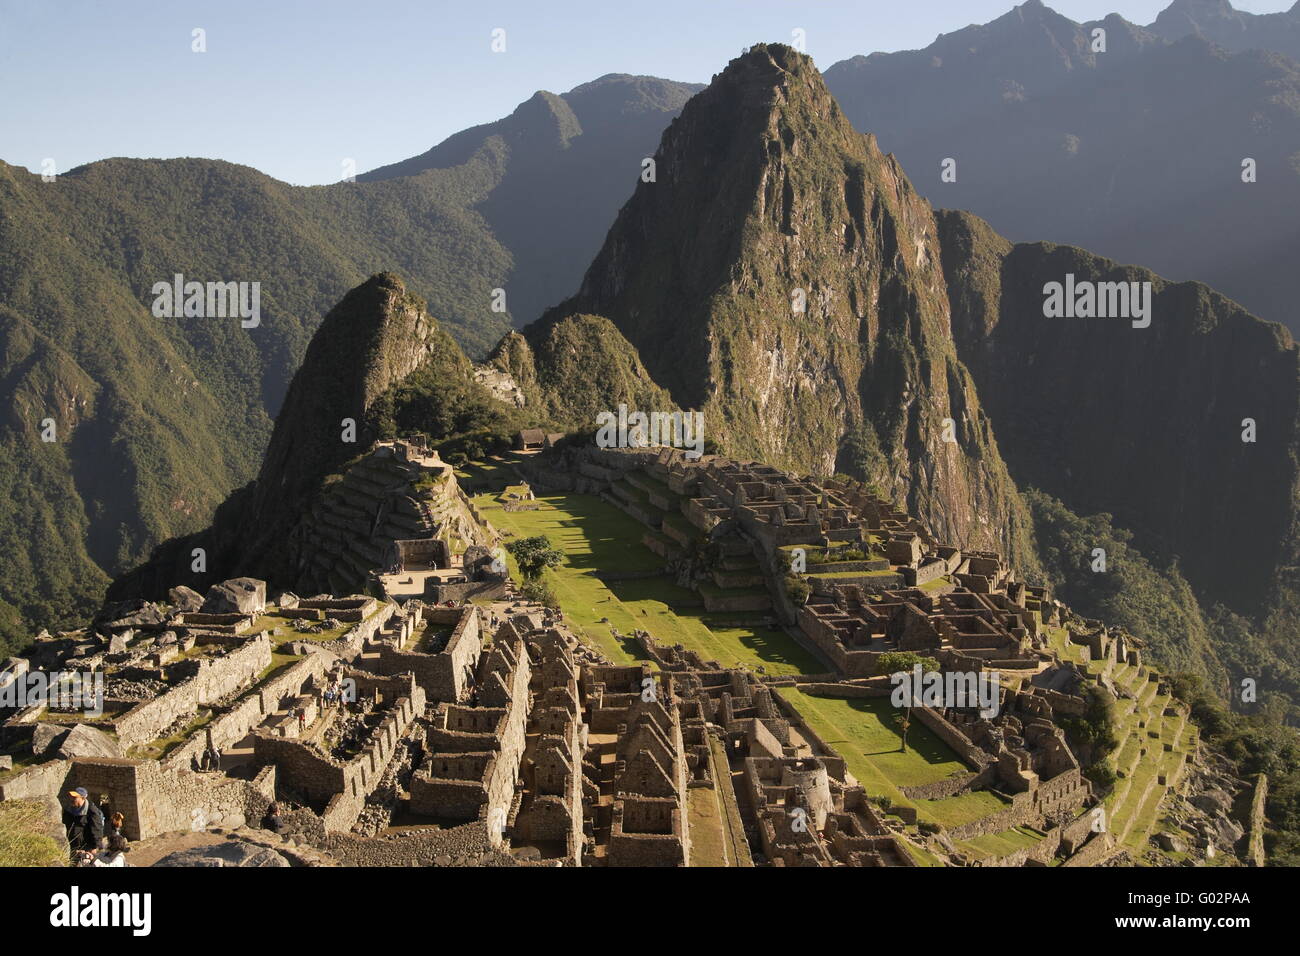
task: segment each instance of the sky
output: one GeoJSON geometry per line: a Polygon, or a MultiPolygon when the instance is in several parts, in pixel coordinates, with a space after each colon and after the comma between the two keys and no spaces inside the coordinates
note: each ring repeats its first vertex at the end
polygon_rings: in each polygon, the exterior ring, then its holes
{"type": "MultiPolygon", "coordinates": [[[[610,72],[648,74],[681,81],[706,82],[745,47],[759,41],[790,42],[794,29],[804,30],[807,51],[823,69],[852,55],[925,47],[938,36],[1010,11],[1014,0],[573,0],[454,3],[432,0],[0,0],[0,159],[39,172],[47,158],[58,173],[104,157],[205,157],[245,164],[293,184],[316,185],[343,179],[350,159],[359,172],[417,155],[459,130],[505,116],[540,88],[560,93],[610,72]],[[504,30],[504,52],[492,51],[495,30],[504,30]],[[194,30],[203,30],[204,52],[195,52],[194,30]]],[[[1047,5],[1076,21],[1095,20],[1115,11],[1134,23],[1148,24],[1170,0],[1055,0],[1047,5]]],[[[1234,7],[1257,14],[1287,10],[1295,0],[1235,0],[1234,7]]]]}

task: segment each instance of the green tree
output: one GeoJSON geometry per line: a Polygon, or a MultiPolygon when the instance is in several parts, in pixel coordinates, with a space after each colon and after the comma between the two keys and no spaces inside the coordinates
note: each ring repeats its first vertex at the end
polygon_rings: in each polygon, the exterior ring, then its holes
{"type": "Polygon", "coordinates": [[[514,557],[526,581],[537,580],[545,569],[556,567],[562,562],[563,554],[552,547],[548,537],[544,535],[538,535],[509,542],[506,547],[514,557]]]}
{"type": "Polygon", "coordinates": [[[881,654],[876,663],[876,675],[887,675],[902,672],[911,672],[917,664],[921,664],[923,673],[936,672],[939,668],[937,660],[933,658],[924,656],[912,651],[889,651],[881,654]]]}

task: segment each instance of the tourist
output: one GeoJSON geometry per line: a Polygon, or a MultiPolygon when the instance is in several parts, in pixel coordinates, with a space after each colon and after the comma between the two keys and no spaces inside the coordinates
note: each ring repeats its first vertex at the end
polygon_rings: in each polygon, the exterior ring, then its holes
{"type": "Polygon", "coordinates": [[[106,835],[107,841],[111,843],[113,837],[122,835],[122,828],[124,825],[124,814],[120,812],[114,812],[109,819],[109,826],[106,835]]]}
{"type": "Polygon", "coordinates": [[[107,850],[100,858],[92,859],[89,865],[96,867],[105,867],[118,868],[131,866],[126,859],[126,855],[129,845],[125,837],[120,834],[109,837],[107,850]]]}
{"type": "Polygon", "coordinates": [[[300,734],[305,728],[305,713],[304,709],[300,707],[296,712],[300,734]]]}
{"type": "Polygon", "coordinates": [[[79,787],[67,793],[72,806],[64,811],[62,820],[66,830],[70,849],[74,855],[81,853],[93,858],[103,837],[105,820],[99,808],[90,802],[87,788],[79,787]]]}
{"type": "Polygon", "coordinates": [[[262,822],[262,828],[267,829],[278,834],[283,832],[285,828],[285,824],[280,814],[280,804],[272,802],[269,806],[262,822]]]}

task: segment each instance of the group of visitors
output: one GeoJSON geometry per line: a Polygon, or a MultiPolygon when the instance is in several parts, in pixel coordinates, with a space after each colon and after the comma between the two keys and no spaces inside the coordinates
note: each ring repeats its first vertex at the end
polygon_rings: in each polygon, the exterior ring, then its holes
{"type": "Polygon", "coordinates": [[[348,695],[341,669],[336,677],[328,682],[322,694],[322,698],[325,704],[329,706],[337,705],[344,706],[348,701],[348,695]]]}
{"type": "Polygon", "coordinates": [[[121,812],[106,813],[110,808],[106,797],[102,797],[100,805],[93,804],[85,787],[79,787],[67,793],[70,805],[64,809],[63,821],[74,865],[117,868],[129,866],[125,858],[130,844],[122,831],[126,819],[121,812]]]}

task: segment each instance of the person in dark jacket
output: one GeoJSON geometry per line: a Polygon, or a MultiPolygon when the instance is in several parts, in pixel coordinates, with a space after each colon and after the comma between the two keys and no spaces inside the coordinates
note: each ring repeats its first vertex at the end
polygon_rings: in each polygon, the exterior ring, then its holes
{"type": "Polygon", "coordinates": [[[279,803],[271,803],[267,810],[262,822],[262,828],[270,830],[278,834],[282,834],[285,829],[285,824],[281,814],[281,809],[279,803]]]}
{"type": "Polygon", "coordinates": [[[66,831],[70,848],[74,853],[83,852],[92,856],[99,848],[104,835],[104,818],[101,810],[89,800],[88,792],[83,786],[67,793],[71,806],[63,812],[63,821],[66,831]]]}

